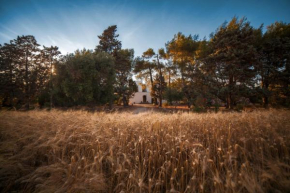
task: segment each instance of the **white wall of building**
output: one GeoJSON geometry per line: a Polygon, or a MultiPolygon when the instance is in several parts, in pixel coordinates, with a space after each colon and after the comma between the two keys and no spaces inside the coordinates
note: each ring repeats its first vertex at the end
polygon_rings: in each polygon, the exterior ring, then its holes
{"type": "Polygon", "coordinates": [[[142,92],[142,85],[143,85],[141,81],[136,81],[136,83],[138,87],[138,92],[135,93],[134,97],[133,97],[129,99],[129,103],[132,104],[144,103],[149,102],[147,103],[152,103],[152,98],[150,94],[150,87],[146,86],[146,92],[142,92]]]}
{"type": "Polygon", "coordinates": [[[145,99],[147,100],[145,102],[152,103],[152,98],[150,94],[151,93],[145,92],[136,92],[134,96],[135,97],[133,97],[129,99],[129,103],[132,104],[144,103],[144,98],[145,99]]]}
{"type": "MultiPolygon", "coordinates": [[[[138,93],[137,91],[133,97],[129,99],[129,104],[136,104],[145,103],[149,102],[147,103],[153,103],[152,98],[150,94],[150,89],[151,87],[147,85],[146,88],[146,92],[142,92],[142,85],[145,85],[140,81],[135,81],[138,87],[138,93]]],[[[162,100],[162,103],[165,103],[166,101],[167,100],[162,100]]]]}

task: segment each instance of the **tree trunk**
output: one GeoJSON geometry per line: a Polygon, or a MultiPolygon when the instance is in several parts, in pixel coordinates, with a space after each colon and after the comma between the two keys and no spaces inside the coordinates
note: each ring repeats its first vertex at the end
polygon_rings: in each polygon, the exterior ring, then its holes
{"type": "Polygon", "coordinates": [[[162,91],[163,93],[162,86],[162,74],[161,67],[159,61],[159,57],[157,53],[157,60],[159,71],[159,83],[160,87],[159,94],[159,99],[160,103],[159,101],[159,107],[162,107],[162,91]]]}
{"type": "Polygon", "coordinates": [[[267,69],[266,74],[263,78],[262,81],[262,88],[264,89],[263,96],[263,104],[264,108],[267,108],[269,104],[269,95],[268,97],[269,91],[269,79],[270,71],[271,70],[267,69]]]}
{"type": "Polygon", "coordinates": [[[53,98],[52,94],[53,90],[52,77],[52,61],[51,60],[52,60],[51,56],[52,57],[50,52],[50,108],[51,110],[52,108],[52,98],[53,98]]]}
{"type": "Polygon", "coordinates": [[[183,91],[187,99],[187,105],[189,109],[191,106],[190,98],[188,93],[185,92],[185,81],[184,76],[183,69],[181,69],[181,77],[182,81],[183,91]]]}
{"type": "Polygon", "coordinates": [[[233,76],[231,75],[230,74],[229,81],[229,90],[227,98],[227,101],[228,105],[227,105],[229,109],[233,109],[233,105],[232,94],[233,84],[234,84],[233,80],[233,76]]]}
{"type": "Polygon", "coordinates": [[[265,95],[264,94],[263,101],[264,105],[263,103],[264,108],[267,108],[269,103],[269,97],[265,95]]]}
{"type": "Polygon", "coordinates": [[[128,106],[126,97],[123,93],[122,102],[123,100],[123,104],[124,108],[126,106],[128,106]]]}
{"type": "Polygon", "coordinates": [[[262,87],[265,89],[266,93],[263,93],[263,104],[264,108],[267,108],[269,104],[269,100],[268,91],[269,84],[267,80],[264,81],[266,82],[264,82],[262,87]]]}
{"type": "Polygon", "coordinates": [[[26,50],[25,66],[25,84],[26,82],[25,89],[25,97],[26,101],[24,102],[26,102],[25,106],[26,110],[29,110],[30,104],[30,98],[29,87],[28,72],[28,58],[27,53],[28,55],[28,50],[26,50]]]}
{"type": "MultiPolygon", "coordinates": [[[[149,67],[150,78],[151,84],[151,90],[153,87],[153,83],[152,70],[150,66],[149,67]]],[[[157,104],[157,99],[156,96],[153,100],[155,101],[153,102],[156,106],[157,104]]]]}
{"type": "Polygon", "coordinates": [[[171,78],[170,69],[169,71],[169,81],[168,79],[169,83],[168,85],[169,87],[169,101],[168,101],[170,105],[172,105],[172,101],[171,90],[171,78]]]}
{"type": "Polygon", "coordinates": [[[227,101],[226,108],[228,109],[232,109],[231,102],[231,95],[229,92],[227,96],[227,101]]]}
{"type": "Polygon", "coordinates": [[[14,107],[13,100],[14,96],[14,92],[13,77],[13,73],[12,69],[13,71],[12,63],[11,61],[9,66],[10,70],[9,68],[10,74],[10,104],[12,108],[14,107]]]}

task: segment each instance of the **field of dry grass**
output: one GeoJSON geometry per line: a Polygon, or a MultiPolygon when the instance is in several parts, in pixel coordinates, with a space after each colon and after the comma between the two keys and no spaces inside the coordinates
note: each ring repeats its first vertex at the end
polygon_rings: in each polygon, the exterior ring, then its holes
{"type": "Polygon", "coordinates": [[[182,113],[170,114],[147,112],[137,114],[127,113],[90,113],[82,111],[74,111],[66,112],[60,111],[0,112],[0,192],[123,192],[168,192],[172,193],[183,192],[290,192],[290,112],[285,110],[264,111],[243,113],[216,113],[200,114],[182,113]]]}

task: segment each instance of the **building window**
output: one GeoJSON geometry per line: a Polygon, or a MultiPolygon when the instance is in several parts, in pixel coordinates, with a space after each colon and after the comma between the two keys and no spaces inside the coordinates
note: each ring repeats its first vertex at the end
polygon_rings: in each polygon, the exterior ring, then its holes
{"type": "Polygon", "coordinates": [[[146,95],[143,95],[143,103],[147,103],[147,99],[146,95]]]}
{"type": "Polygon", "coordinates": [[[142,92],[147,92],[146,85],[143,84],[142,87],[142,92]]]}

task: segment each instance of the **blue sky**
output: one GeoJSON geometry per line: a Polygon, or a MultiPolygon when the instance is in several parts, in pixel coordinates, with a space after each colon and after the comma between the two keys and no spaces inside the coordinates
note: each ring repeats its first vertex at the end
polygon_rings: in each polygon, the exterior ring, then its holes
{"type": "Polygon", "coordinates": [[[290,0],[207,0],[122,0],[102,0],[63,0],[0,0],[0,44],[6,43],[20,35],[34,35],[39,44],[47,46],[54,45],[58,46],[63,54],[74,52],[74,50],[83,48],[94,49],[99,40],[97,36],[101,34],[108,26],[116,24],[118,27],[119,38],[122,42],[123,48],[134,48],[135,52],[135,56],[139,56],[150,47],[156,50],[165,46],[165,43],[173,38],[174,34],[181,32],[187,35],[192,34],[198,34],[202,38],[215,31],[224,21],[228,21],[235,16],[241,17],[246,16],[254,27],[259,27],[262,23],[266,26],[276,21],[290,22],[290,0]]]}

